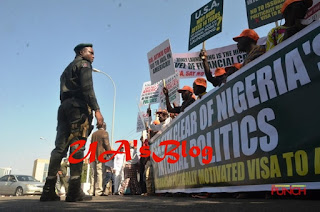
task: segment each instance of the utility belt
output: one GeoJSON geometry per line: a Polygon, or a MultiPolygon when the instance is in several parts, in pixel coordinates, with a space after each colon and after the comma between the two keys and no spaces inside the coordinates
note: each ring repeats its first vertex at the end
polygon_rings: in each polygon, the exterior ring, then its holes
{"type": "Polygon", "coordinates": [[[61,103],[68,99],[73,99],[71,98],[79,99],[79,100],[83,99],[83,96],[78,92],[66,92],[68,93],[63,93],[63,95],[61,95],[61,103]]]}

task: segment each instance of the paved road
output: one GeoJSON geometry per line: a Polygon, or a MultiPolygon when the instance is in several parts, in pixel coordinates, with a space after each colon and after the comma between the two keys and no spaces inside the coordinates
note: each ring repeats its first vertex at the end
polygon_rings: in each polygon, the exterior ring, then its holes
{"type": "Polygon", "coordinates": [[[195,212],[206,211],[229,212],[236,211],[243,212],[247,211],[251,212],[265,212],[270,211],[274,212],[291,211],[289,212],[301,211],[305,212],[320,211],[320,200],[305,200],[283,199],[274,199],[270,200],[262,199],[244,199],[240,200],[232,198],[216,198],[200,199],[189,197],[138,196],[113,196],[93,197],[93,201],[85,202],[70,203],[64,201],[64,197],[61,197],[63,201],[57,202],[39,202],[39,196],[23,196],[21,197],[0,197],[0,212],[13,211],[17,211],[21,212],[26,211],[136,211],[140,212],[151,211],[171,211],[178,212],[191,211],[195,212]]]}

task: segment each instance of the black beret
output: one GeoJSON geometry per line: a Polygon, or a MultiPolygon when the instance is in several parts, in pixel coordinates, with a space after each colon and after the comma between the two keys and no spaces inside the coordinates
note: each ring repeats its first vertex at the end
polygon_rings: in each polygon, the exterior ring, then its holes
{"type": "Polygon", "coordinates": [[[75,53],[76,53],[80,52],[83,48],[87,47],[91,47],[94,46],[90,43],[80,43],[82,44],[78,44],[74,49],[75,53]]]}

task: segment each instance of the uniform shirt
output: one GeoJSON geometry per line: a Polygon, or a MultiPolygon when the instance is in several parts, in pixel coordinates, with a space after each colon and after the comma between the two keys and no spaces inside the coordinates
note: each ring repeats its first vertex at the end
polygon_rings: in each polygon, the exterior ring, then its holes
{"type": "Polygon", "coordinates": [[[284,37],[288,27],[284,26],[279,26],[270,30],[267,36],[266,47],[266,51],[270,50],[271,49],[284,40],[284,37]]]}
{"type": "Polygon", "coordinates": [[[62,74],[60,78],[60,98],[61,102],[69,98],[76,98],[84,101],[89,107],[95,111],[99,109],[99,106],[97,102],[93,87],[92,74],[92,67],[90,62],[86,60],[79,56],[78,56],[69,64],[62,74]]]}

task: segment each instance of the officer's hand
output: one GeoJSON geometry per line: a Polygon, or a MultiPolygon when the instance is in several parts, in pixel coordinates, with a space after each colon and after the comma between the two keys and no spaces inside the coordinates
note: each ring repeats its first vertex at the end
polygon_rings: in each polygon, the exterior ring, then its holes
{"type": "Polygon", "coordinates": [[[168,89],[165,87],[163,87],[163,92],[165,96],[168,96],[168,89]]]}
{"type": "Polygon", "coordinates": [[[200,52],[199,57],[203,60],[207,59],[207,54],[206,50],[202,49],[200,52]]]}
{"type": "Polygon", "coordinates": [[[104,119],[100,111],[101,110],[97,110],[96,112],[95,110],[95,115],[97,122],[97,124],[98,128],[102,127],[104,120],[104,119]]]}

